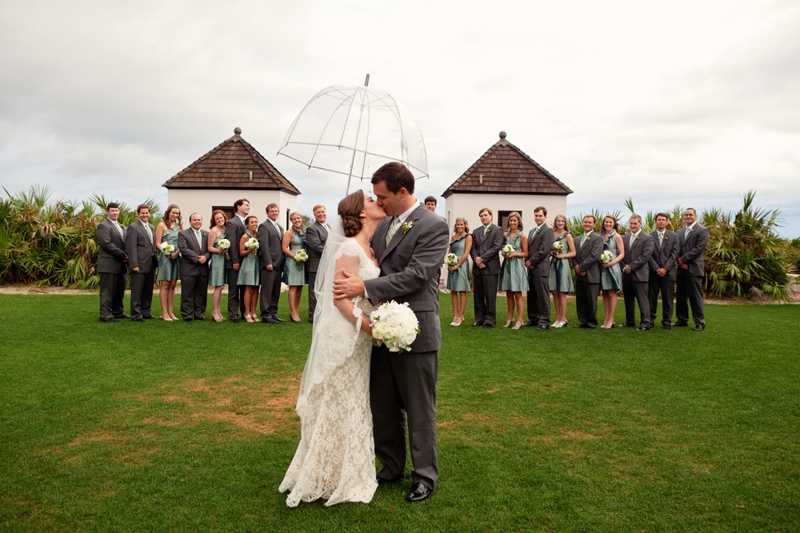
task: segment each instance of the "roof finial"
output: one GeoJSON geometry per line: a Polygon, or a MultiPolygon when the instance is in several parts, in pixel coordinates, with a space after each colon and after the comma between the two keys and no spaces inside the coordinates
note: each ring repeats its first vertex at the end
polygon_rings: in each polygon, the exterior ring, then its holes
{"type": "Polygon", "coordinates": [[[368,87],[370,75],[368,72],[366,75],[366,78],[364,84],[365,87],[368,87]]]}
{"type": "Polygon", "coordinates": [[[507,135],[505,131],[500,131],[499,135],[500,139],[505,139],[507,135]]]}
{"type": "Polygon", "coordinates": [[[234,129],[234,133],[237,135],[240,135],[242,131],[241,128],[237,127],[234,129]]]}

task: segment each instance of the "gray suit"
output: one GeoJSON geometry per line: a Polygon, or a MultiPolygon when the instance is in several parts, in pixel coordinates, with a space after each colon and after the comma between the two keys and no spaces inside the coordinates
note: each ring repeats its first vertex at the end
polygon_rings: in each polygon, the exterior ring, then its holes
{"type": "Polygon", "coordinates": [[[704,303],[702,285],[704,274],[704,253],[709,240],[709,231],[697,222],[686,238],[685,233],[685,228],[681,228],[677,232],[679,247],[679,259],[688,266],[688,270],[677,266],[676,318],[678,323],[687,323],[689,319],[689,304],[691,305],[692,315],[697,326],[705,326],[704,315],[704,303]]]}
{"type": "Polygon", "coordinates": [[[277,319],[278,303],[280,298],[281,284],[283,273],[285,257],[282,250],[282,241],[283,233],[269,219],[259,225],[257,234],[260,245],[259,251],[260,263],[260,280],[261,288],[260,296],[261,316],[262,320],[269,318],[277,319]],[[273,265],[272,271],[267,270],[266,265],[273,265]]]}
{"type": "Polygon", "coordinates": [[[313,323],[313,318],[316,306],[315,281],[319,263],[324,247],[328,237],[328,231],[327,226],[316,221],[308,227],[305,234],[308,257],[305,267],[306,276],[309,288],[308,299],[308,313],[309,321],[313,323]]]}
{"type": "Polygon", "coordinates": [[[550,260],[554,236],[553,230],[545,222],[539,231],[536,227],[528,233],[528,255],[527,260],[531,265],[528,271],[528,279],[529,285],[527,309],[528,321],[546,326],[550,326],[550,307],[549,284],[550,260]]]}
{"type": "Polygon", "coordinates": [[[489,232],[485,235],[484,225],[473,230],[473,245],[470,251],[470,256],[473,262],[473,287],[475,323],[496,325],[496,302],[498,285],[501,268],[499,253],[503,245],[504,239],[503,232],[500,227],[492,223],[489,227],[489,232]],[[485,264],[485,268],[481,269],[475,262],[475,257],[480,257],[485,264]]]}
{"type": "Polygon", "coordinates": [[[119,318],[125,315],[123,301],[126,282],[126,271],[125,262],[127,258],[124,239],[125,227],[121,236],[111,219],[107,219],[98,225],[96,235],[99,247],[98,262],[98,271],[100,278],[100,319],[106,319],[112,316],[119,318]]]}
{"type": "Polygon", "coordinates": [[[178,240],[178,247],[181,252],[180,270],[181,274],[181,314],[184,320],[189,321],[194,318],[203,319],[205,314],[207,299],[207,292],[209,272],[209,263],[211,256],[208,250],[208,231],[201,229],[201,244],[198,244],[195,230],[191,227],[179,233],[178,240]],[[199,263],[200,257],[205,257],[207,261],[203,264],[199,263]]]}
{"type": "Polygon", "coordinates": [[[658,230],[651,233],[654,243],[654,251],[649,262],[650,269],[649,288],[650,311],[651,323],[656,320],[659,293],[661,294],[662,304],[662,325],[670,325],[672,320],[674,289],[676,278],[676,261],[678,256],[679,246],[677,235],[673,232],[666,230],[660,246],[658,242],[658,230]],[[666,268],[666,273],[663,277],[658,276],[657,270],[661,268],[666,268]]]}
{"type": "Polygon", "coordinates": [[[244,225],[241,219],[235,214],[231,219],[227,221],[225,230],[226,238],[230,241],[231,245],[228,251],[226,262],[228,289],[228,316],[230,320],[238,320],[239,314],[244,315],[244,304],[243,297],[245,286],[238,286],[238,271],[233,269],[233,264],[241,264],[242,259],[239,254],[239,246],[240,240],[245,231],[244,225]]]}
{"type": "Polygon", "coordinates": [[[583,234],[575,238],[576,255],[572,260],[573,266],[579,266],[581,271],[584,275],[575,275],[576,309],[580,326],[587,327],[593,329],[597,327],[597,299],[599,294],[600,280],[600,271],[599,258],[603,248],[603,238],[595,232],[591,232],[585,242],[583,234]]]}
{"type": "Polygon", "coordinates": [[[392,299],[400,303],[407,302],[418,318],[420,331],[408,354],[390,353],[385,346],[373,348],[370,383],[370,401],[373,417],[375,452],[382,465],[377,475],[384,479],[392,479],[403,475],[406,461],[405,426],[407,420],[413,469],[412,480],[434,489],[438,480],[438,470],[436,452],[436,383],[438,371],[438,351],[441,347],[441,332],[438,301],[438,282],[442,259],[448,248],[448,226],[442,218],[419,205],[405,221],[413,224],[406,232],[399,228],[387,246],[386,236],[392,217],[388,217],[380,223],[373,238],[372,244],[381,269],[381,277],[364,282],[366,292],[373,306],[392,299]]]}
{"type": "Polygon", "coordinates": [[[157,265],[157,249],[154,242],[155,231],[152,225],[146,224],[151,232],[148,233],[141,221],[139,219],[128,227],[125,239],[125,246],[128,259],[128,268],[131,281],[131,315],[133,319],[152,316],[151,307],[154,283],[157,265]],[[132,270],[136,267],[140,268],[138,273],[132,270]]]}
{"type": "Polygon", "coordinates": [[[641,230],[631,247],[630,242],[633,236],[630,232],[622,237],[625,255],[622,261],[622,285],[626,314],[626,325],[635,326],[635,305],[638,300],[640,312],[640,327],[651,328],[653,324],[651,317],[649,298],[649,263],[654,247],[652,237],[641,230]],[[632,269],[630,274],[625,274],[625,267],[632,269]]]}

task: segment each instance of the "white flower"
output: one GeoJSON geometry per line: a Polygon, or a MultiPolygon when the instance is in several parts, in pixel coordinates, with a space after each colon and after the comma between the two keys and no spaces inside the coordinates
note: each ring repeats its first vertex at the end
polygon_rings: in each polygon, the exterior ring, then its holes
{"type": "Polygon", "coordinates": [[[169,242],[165,241],[160,244],[160,249],[163,254],[168,255],[172,254],[175,250],[174,246],[169,242]]]}
{"type": "Polygon", "coordinates": [[[601,253],[600,260],[603,264],[607,264],[608,263],[614,259],[614,257],[613,253],[609,250],[605,250],[601,253]]]}
{"type": "Polygon", "coordinates": [[[222,251],[227,251],[230,247],[230,241],[227,239],[223,238],[218,241],[218,248],[222,251]]]}
{"type": "Polygon", "coordinates": [[[445,261],[448,266],[455,266],[458,262],[459,259],[457,255],[453,253],[448,253],[445,258],[445,261]]]}
{"type": "Polygon", "coordinates": [[[372,325],[372,333],[375,344],[379,346],[384,343],[390,351],[402,353],[411,350],[411,346],[419,332],[419,321],[407,303],[400,304],[395,301],[391,301],[382,304],[370,314],[372,325]]]}
{"type": "Polygon", "coordinates": [[[553,245],[552,246],[552,251],[558,254],[560,254],[564,253],[564,242],[562,241],[554,241],[553,245]]]}
{"type": "Polygon", "coordinates": [[[260,245],[259,241],[255,238],[254,237],[250,237],[245,243],[245,248],[252,251],[257,249],[261,246],[260,245]]]}
{"type": "Polygon", "coordinates": [[[307,261],[308,260],[308,256],[307,252],[303,249],[302,249],[295,253],[295,261],[298,263],[303,263],[307,261]]]}
{"type": "Polygon", "coordinates": [[[515,252],[515,247],[510,244],[506,244],[502,247],[501,251],[503,255],[507,256],[515,252]]]}

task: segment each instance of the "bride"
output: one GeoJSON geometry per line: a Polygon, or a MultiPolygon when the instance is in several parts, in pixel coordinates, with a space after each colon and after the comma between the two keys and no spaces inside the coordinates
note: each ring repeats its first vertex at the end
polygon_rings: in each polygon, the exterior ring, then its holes
{"type": "Polygon", "coordinates": [[[343,269],[363,279],[377,278],[380,272],[369,244],[378,224],[386,215],[373,199],[360,190],[344,198],[338,205],[339,217],[331,228],[319,266],[316,287],[318,302],[315,312],[311,347],[302,378],[296,410],[301,420],[301,439],[293,459],[279,488],[280,492],[290,491],[286,501],[287,506],[295,507],[302,501],[326,500],[326,507],[343,502],[370,502],[377,487],[369,393],[371,345],[371,327],[368,317],[373,308],[369,301],[360,297],[349,300],[333,300],[333,278],[343,277],[343,269]]]}

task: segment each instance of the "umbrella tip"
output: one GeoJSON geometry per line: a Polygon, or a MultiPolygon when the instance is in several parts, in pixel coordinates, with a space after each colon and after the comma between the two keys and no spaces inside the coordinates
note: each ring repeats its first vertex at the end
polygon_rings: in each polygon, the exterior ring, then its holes
{"type": "Polygon", "coordinates": [[[242,131],[241,128],[237,127],[234,129],[234,133],[237,135],[240,135],[242,131]]]}
{"type": "Polygon", "coordinates": [[[369,83],[370,74],[368,72],[366,75],[365,83],[364,81],[364,86],[368,87],[369,83]]]}
{"type": "Polygon", "coordinates": [[[505,139],[507,135],[505,131],[500,131],[499,134],[500,139],[505,139]]]}

